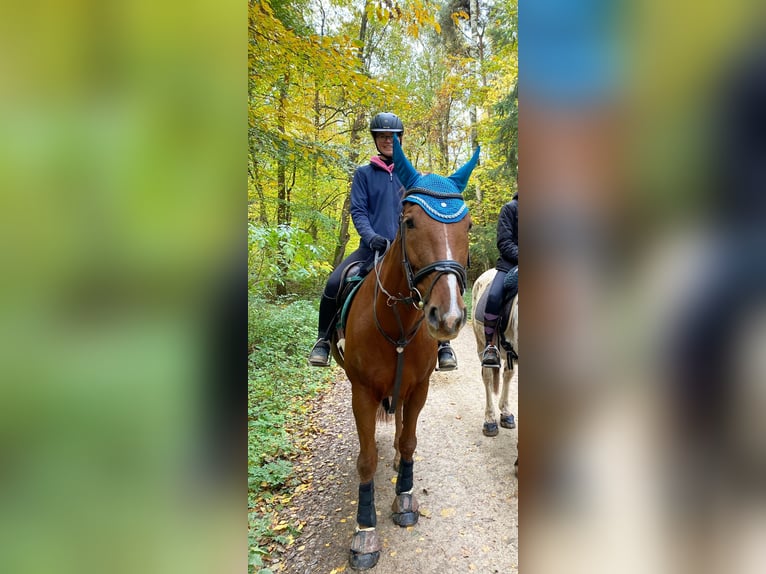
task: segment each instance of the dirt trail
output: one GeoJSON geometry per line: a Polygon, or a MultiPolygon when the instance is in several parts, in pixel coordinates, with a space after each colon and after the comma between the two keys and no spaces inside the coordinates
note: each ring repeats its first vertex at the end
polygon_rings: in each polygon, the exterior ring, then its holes
{"type": "MultiPolygon", "coordinates": [[[[516,456],[517,430],[502,429],[496,438],[482,436],[484,393],[474,339],[469,323],[453,343],[459,362],[458,371],[433,374],[428,399],[419,419],[414,471],[415,491],[422,514],[417,525],[407,528],[395,526],[389,516],[394,494],[393,446],[394,424],[378,424],[377,437],[380,459],[375,479],[379,535],[384,545],[378,565],[369,572],[380,574],[408,572],[429,573],[500,573],[518,572],[518,487],[513,465],[516,456]]],[[[284,571],[303,574],[328,574],[341,571],[352,572],[346,562],[355,523],[358,480],[355,467],[358,445],[351,409],[350,384],[340,370],[339,381],[321,402],[314,422],[323,432],[314,440],[310,454],[300,462],[299,472],[314,474],[309,489],[295,496],[285,519],[306,522],[301,535],[283,557],[284,571]]],[[[517,414],[517,386],[515,376],[512,387],[513,413],[517,414]]]]}

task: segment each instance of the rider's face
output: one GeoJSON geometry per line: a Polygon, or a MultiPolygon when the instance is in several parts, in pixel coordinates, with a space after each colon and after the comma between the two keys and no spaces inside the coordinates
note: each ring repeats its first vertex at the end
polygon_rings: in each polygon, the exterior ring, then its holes
{"type": "MultiPolygon", "coordinates": [[[[385,156],[390,157],[393,155],[393,132],[377,132],[375,135],[375,139],[379,152],[385,156]]],[[[399,134],[400,140],[401,142],[401,134],[399,134]]]]}

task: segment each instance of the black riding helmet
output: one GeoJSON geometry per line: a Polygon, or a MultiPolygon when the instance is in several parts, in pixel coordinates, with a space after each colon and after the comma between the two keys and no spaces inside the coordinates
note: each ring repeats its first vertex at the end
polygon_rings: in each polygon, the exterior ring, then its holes
{"type": "MultiPolygon", "coordinates": [[[[374,140],[376,132],[391,132],[399,134],[400,139],[404,130],[402,121],[393,113],[383,112],[375,115],[370,122],[370,132],[374,140]]],[[[376,147],[377,149],[377,142],[375,142],[376,147]]],[[[378,150],[380,152],[379,147],[378,150]]]]}
{"type": "Polygon", "coordinates": [[[392,132],[402,134],[404,130],[402,122],[394,113],[379,113],[373,117],[370,124],[370,131],[373,136],[375,132],[392,132]]]}

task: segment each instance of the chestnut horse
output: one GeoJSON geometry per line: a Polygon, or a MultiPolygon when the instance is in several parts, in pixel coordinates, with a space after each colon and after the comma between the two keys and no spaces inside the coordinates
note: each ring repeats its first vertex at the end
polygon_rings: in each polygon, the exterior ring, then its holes
{"type": "MultiPolygon", "coordinates": [[[[515,369],[513,361],[509,360],[508,354],[501,351],[501,359],[504,363],[502,391],[499,384],[500,374],[500,369],[482,367],[482,377],[485,389],[485,418],[482,431],[485,436],[493,437],[498,434],[498,417],[501,427],[515,429],[516,423],[510,407],[509,394],[510,383],[515,369]],[[498,416],[497,397],[499,390],[499,418],[498,416]]],[[[472,289],[473,329],[476,340],[478,354],[481,360],[485,346],[484,324],[476,316],[481,297],[490,287],[497,271],[493,268],[483,273],[474,283],[472,289]]],[[[512,345],[514,350],[518,353],[518,295],[516,295],[511,304],[510,316],[504,336],[512,345]]],[[[496,330],[495,337],[499,337],[500,333],[496,330]]],[[[496,346],[500,347],[499,341],[495,341],[496,346]]]]}
{"type": "Polygon", "coordinates": [[[373,568],[378,560],[382,543],[377,535],[373,482],[378,460],[375,432],[377,415],[385,403],[388,414],[395,414],[396,428],[394,445],[396,450],[395,468],[399,470],[393,507],[393,521],[404,528],[418,521],[418,504],[413,494],[413,454],[417,444],[416,429],[419,414],[426,401],[430,376],[436,365],[437,341],[454,339],[467,320],[463,297],[468,259],[470,218],[461,194],[478,158],[478,147],[471,161],[448,178],[432,174],[423,176],[414,170],[394,138],[394,170],[406,190],[398,235],[382,258],[376,259],[374,267],[360,287],[348,311],[343,352],[339,354],[335,339],[332,346],[335,359],[345,370],[352,387],[352,406],[358,434],[360,450],[357,461],[359,489],[356,529],[352,540],[349,562],[353,569],[373,568]]]}

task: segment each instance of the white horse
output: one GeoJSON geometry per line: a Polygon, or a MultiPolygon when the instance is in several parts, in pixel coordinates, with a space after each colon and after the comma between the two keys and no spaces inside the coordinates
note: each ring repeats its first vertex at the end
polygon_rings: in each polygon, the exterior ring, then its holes
{"type": "MultiPolygon", "coordinates": [[[[499,337],[500,333],[496,330],[494,342],[500,351],[501,358],[503,383],[498,402],[497,395],[500,388],[500,369],[482,368],[482,377],[485,389],[486,400],[485,419],[483,426],[483,435],[493,437],[498,434],[498,418],[501,427],[515,429],[516,422],[510,408],[509,395],[510,382],[515,370],[514,362],[508,360],[508,353],[504,351],[500,345],[499,337]]],[[[484,323],[477,319],[477,311],[480,299],[490,286],[496,274],[497,270],[493,268],[486,271],[474,282],[472,292],[472,323],[477,345],[477,351],[481,360],[486,344],[484,330],[484,323]]],[[[506,340],[510,341],[516,353],[519,354],[518,337],[518,295],[516,295],[511,304],[510,320],[504,333],[506,340]]]]}

